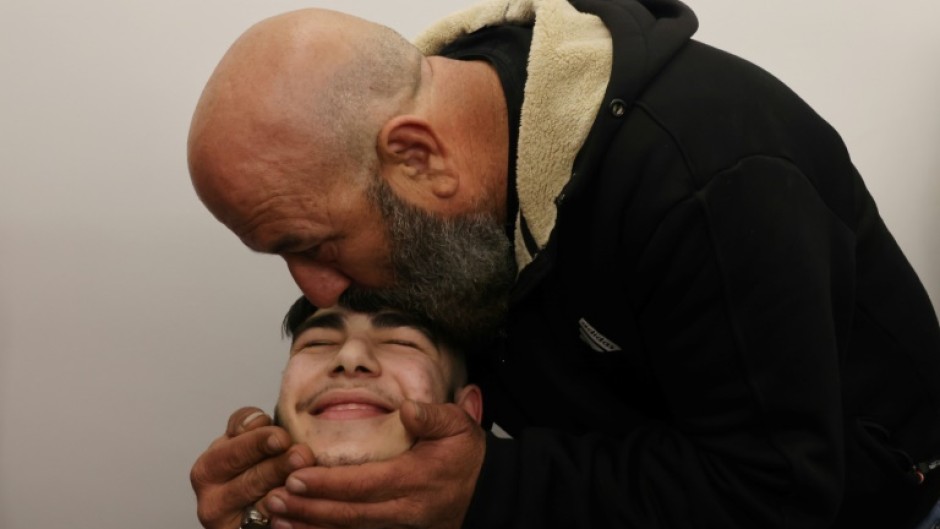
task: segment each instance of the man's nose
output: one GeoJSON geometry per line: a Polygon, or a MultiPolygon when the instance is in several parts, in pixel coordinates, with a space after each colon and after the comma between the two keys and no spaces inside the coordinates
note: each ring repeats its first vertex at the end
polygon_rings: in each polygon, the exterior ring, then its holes
{"type": "Polygon", "coordinates": [[[334,356],[334,364],[330,372],[332,376],[363,377],[374,377],[381,375],[381,368],[379,362],[373,354],[371,347],[367,342],[356,339],[348,339],[334,356]]]}
{"type": "Polygon", "coordinates": [[[351,279],[335,268],[302,257],[286,256],[284,258],[295,282],[309,301],[319,308],[324,308],[336,305],[340,296],[351,284],[351,279]]]}

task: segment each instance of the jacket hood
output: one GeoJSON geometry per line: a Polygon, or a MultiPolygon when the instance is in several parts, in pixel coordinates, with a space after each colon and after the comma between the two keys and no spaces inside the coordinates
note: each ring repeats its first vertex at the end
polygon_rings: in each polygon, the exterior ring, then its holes
{"type": "Polygon", "coordinates": [[[566,0],[486,0],[437,22],[416,39],[415,44],[426,55],[436,55],[447,43],[487,26],[510,24],[533,26],[533,30],[520,123],[516,168],[519,209],[515,233],[516,260],[521,271],[547,245],[556,221],[556,200],[571,179],[578,154],[590,136],[599,113],[612,97],[630,103],[641,89],[695,29],[694,15],[679,2],[659,1],[646,6],[634,0],[570,2],[566,0]],[[625,62],[627,77],[614,75],[625,62]],[[685,19],[676,32],[676,18],[685,19]],[[661,43],[664,25],[669,36],[661,43]],[[530,236],[530,241],[524,241],[524,232],[530,236]]]}

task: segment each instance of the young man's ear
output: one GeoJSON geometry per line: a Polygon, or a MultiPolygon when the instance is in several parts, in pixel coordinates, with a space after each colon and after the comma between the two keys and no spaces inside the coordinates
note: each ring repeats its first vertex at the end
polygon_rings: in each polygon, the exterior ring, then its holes
{"type": "Polygon", "coordinates": [[[399,115],[388,120],[379,132],[377,148],[381,166],[380,172],[392,188],[400,193],[409,191],[417,187],[439,198],[449,198],[457,191],[457,179],[451,169],[447,150],[431,124],[423,118],[413,115],[399,115]]]}
{"type": "Polygon", "coordinates": [[[463,409],[480,425],[482,419],[483,409],[482,394],[481,390],[477,385],[469,384],[457,391],[455,395],[455,401],[457,405],[463,409]]]}

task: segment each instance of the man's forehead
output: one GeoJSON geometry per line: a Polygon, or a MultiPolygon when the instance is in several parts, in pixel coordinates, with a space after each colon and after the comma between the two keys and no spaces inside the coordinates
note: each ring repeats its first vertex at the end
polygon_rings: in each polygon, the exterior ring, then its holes
{"type": "Polygon", "coordinates": [[[289,179],[270,176],[224,189],[213,204],[207,204],[216,216],[221,221],[249,248],[256,252],[279,254],[305,250],[330,234],[331,228],[329,221],[330,212],[329,203],[331,196],[321,188],[312,185],[305,187],[282,182],[289,179]]]}
{"type": "MultiPolygon", "coordinates": [[[[260,252],[271,253],[276,249],[296,246],[297,241],[283,241],[283,237],[306,238],[311,232],[324,231],[329,224],[330,211],[336,208],[337,193],[341,192],[331,166],[313,156],[310,141],[293,141],[257,140],[250,137],[255,132],[242,134],[233,131],[225,135],[226,141],[214,141],[211,137],[192,141],[190,148],[190,169],[192,182],[198,196],[215,217],[237,235],[248,247],[260,252]]],[[[272,134],[281,139],[285,134],[272,134]]]]}

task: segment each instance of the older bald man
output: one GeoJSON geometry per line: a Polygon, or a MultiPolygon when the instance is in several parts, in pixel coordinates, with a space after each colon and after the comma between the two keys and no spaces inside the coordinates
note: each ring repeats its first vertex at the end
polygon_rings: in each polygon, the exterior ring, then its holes
{"type": "Polygon", "coordinates": [[[321,307],[368,291],[387,305],[418,314],[458,337],[505,335],[504,345],[483,358],[488,416],[515,437],[509,441],[488,436],[464,412],[444,405],[403,405],[400,419],[416,443],[412,450],[386,461],[345,468],[319,468],[303,448],[287,447],[283,432],[267,425],[218,440],[197,462],[192,476],[206,527],[232,527],[240,510],[259,501],[274,514],[275,527],[914,527],[940,495],[940,327],[924,289],[888,232],[837,134],[784,85],[751,64],[690,40],[696,21],[686,7],[672,0],[491,0],[441,22],[414,47],[386,28],[338,13],[307,9],[261,22],[236,42],[213,74],[194,116],[189,151],[194,187],[211,212],[254,250],[280,254],[307,298],[321,307]]]}

